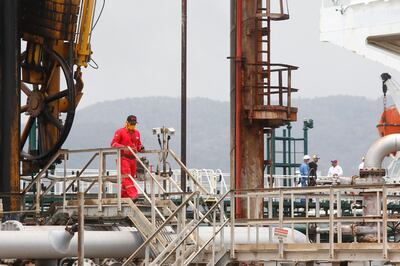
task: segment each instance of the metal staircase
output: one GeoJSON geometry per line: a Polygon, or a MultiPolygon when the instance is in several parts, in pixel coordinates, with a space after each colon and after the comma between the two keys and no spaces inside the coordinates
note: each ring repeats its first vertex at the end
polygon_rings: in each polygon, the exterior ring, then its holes
{"type": "Polygon", "coordinates": [[[217,260],[225,254],[226,250],[222,242],[211,246],[213,239],[229,221],[224,215],[223,204],[228,194],[214,194],[216,188],[207,190],[191,172],[182,163],[173,151],[155,150],[146,152],[160,155],[164,152],[168,152],[186,172],[189,181],[191,194],[181,191],[180,185],[173,177],[159,173],[153,173],[140,159],[137,154],[131,151],[143,168],[145,173],[144,179],[140,180],[129,176],[134,183],[140,194],[139,200],[135,203],[130,199],[121,197],[120,191],[121,179],[119,164],[112,165],[118,169],[111,171],[106,167],[107,157],[111,157],[120,160],[120,149],[105,148],[107,149],[75,150],[61,150],[52,160],[62,159],[65,169],[67,162],[73,154],[89,152],[93,154],[86,164],[72,175],[67,175],[65,170],[62,176],[58,176],[46,168],[39,172],[25,187],[22,193],[25,199],[29,198],[24,207],[26,212],[33,214],[32,219],[38,222],[45,212],[49,213],[47,219],[41,220],[40,224],[57,222],[58,217],[79,217],[79,209],[82,209],[85,223],[128,223],[135,227],[140,233],[144,242],[137,250],[133,250],[131,255],[125,260],[124,265],[128,265],[133,260],[149,265],[188,265],[193,262],[200,263],[206,263],[217,260]],[[212,225],[215,230],[207,241],[201,240],[198,228],[203,225],[212,225]],[[99,170],[94,174],[89,174],[87,170],[94,161],[96,157],[99,161],[99,170]],[[62,184],[63,191],[60,195],[51,194],[56,184],[62,184]],[[211,204],[200,206],[201,201],[205,202],[210,198],[215,199],[211,204]],[[105,190],[106,184],[112,184],[114,191],[105,190]],[[51,204],[44,204],[48,198],[58,201],[51,204]],[[33,193],[31,188],[35,186],[39,188],[33,193]],[[78,194],[84,195],[82,200],[78,194]],[[46,184],[45,188],[40,184],[46,184]],[[143,259],[143,250],[145,255],[143,259]]]}

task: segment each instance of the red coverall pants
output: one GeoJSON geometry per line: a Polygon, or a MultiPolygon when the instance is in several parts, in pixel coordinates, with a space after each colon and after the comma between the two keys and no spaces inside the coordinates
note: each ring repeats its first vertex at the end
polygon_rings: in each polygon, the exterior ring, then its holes
{"type": "MultiPolygon", "coordinates": [[[[127,175],[131,175],[132,179],[136,177],[136,161],[134,157],[130,152],[126,151],[121,151],[121,160],[120,164],[121,169],[122,181],[121,196],[124,197],[133,198],[133,199],[138,197],[138,191],[130,177],[127,175]]],[[[140,140],[140,134],[138,130],[131,131],[126,128],[119,128],[115,133],[111,145],[113,147],[125,147],[123,146],[131,147],[134,151],[142,149],[142,146],[140,140]]]]}
{"type": "Polygon", "coordinates": [[[138,191],[130,177],[127,175],[131,175],[133,179],[134,178],[136,177],[136,172],[137,164],[135,159],[132,159],[121,156],[121,170],[122,180],[121,197],[126,198],[130,198],[134,199],[138,197],[138,191]]]}

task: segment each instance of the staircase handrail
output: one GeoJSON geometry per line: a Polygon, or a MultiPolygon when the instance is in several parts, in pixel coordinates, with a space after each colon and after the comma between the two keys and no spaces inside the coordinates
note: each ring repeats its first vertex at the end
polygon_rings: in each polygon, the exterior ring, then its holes
{"type": "Polygon", "coordinates": [[[164,227],[166,225],[180,212],[182,208],[186,206],[191,200],[194,196],[199,194],[199,192],[198,191],[194,191],[185,199],[169,217],[158,227],[156,231],[143,242],[126,260],[122,265],[122,266],[126,266],[131,260],[135,258],[138,253],[151,241],[157,236],[157,235],[164,227]]]}
{"type": "MultiPolygon", "coordinates": [[[[194,230],[198,229],[198,227],[212,211],[214,211],[215,208],[218,207],[222,200],[223,200],[227,197],[226,196],[230,194],[231,190],[230,190],[225,193],[225,194],[221,196],[217,202],[204,214],[204,216],[197,221],[197,225],[189,231],[189,232],[176,246],[160,264],[161,266],[173,253],[190,235],[194,230]]],[[[228,220],[229,222],[229,217],[223,224],[225,225],[228,220]]],[[[192,210],[195,211],[195,210],[199,212],[197,209],[192,210]]]]}

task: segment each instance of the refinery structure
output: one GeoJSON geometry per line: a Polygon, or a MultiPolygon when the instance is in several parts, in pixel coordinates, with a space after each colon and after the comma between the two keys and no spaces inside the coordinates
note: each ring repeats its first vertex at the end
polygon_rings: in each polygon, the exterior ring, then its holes
{"type": "MultiPolygon", "coordinates": [[[[0,219],[0,265],[43,265],[47,266],[92,265],[113,266],[142,265],[400,265],[400,160],[396,153],[400,151],[400,116],[397,110],[400,105],[400,87],[388,73],[382,73],[382,90],[393,98],[395,106],[386,108],[378,125],[380,138],[365,149],[365,161],[358,174],[352,177],[338,176],[318,177],[313,185],[300,185],[304,177],[292,171],[297,165],[288,158],[281,164],[276,161],[274,143],[278,140],[291,147],[291,136],[277,137],[276,130],[297,121],[298,108],[292,104],[293,93],[300,93],[292,76],[298,67],[285,62],[271,62],[274,25],[290,20],[290,0],[230,0],[230,28],[225,29],[230,36],[230,93],[230,175],[217,170],[195,170],[187,166],[185,144],[180,153],[169,148],[169,142],[176,130],[166,127],[154,128],[153,133],[160,143],[159,149],[149,150],[127,146],[99,147],[76,150],[62,149],[74,120],[76,108],[84,92],[90,95],[90,84],[84,83],[85,68],[91,63],[91,33],[98,20],[95,10],[105,8],[96,0],[0,0],[0,219]],[[128,157],[138,164],[137,175],[122,173],[121,161],[128,157]],[[138,189],[139,197],[134,200],[122,193],[127,181],[138,189]],[[80,161],[80,169],[69,169],[70,160],[83,154],[89,159],[80,161]],[[385,168],[381,164],[390,154],[393,161],[385,168]],[[171,171],[171,163],[179,166],[181,170],[171,171]],[[280,167],[284,170],[282,174],[274,170],[280,167]]],[[[320,0],[321,4],[320,17],[321,41],[329,42],[395,69],[400,70],[400,0],[320,0]]],[[[186,87],[186,0],[182,1],[182,86],[186,87]]],[[[307,149],[306,131],[314,126],[310,120],[304,122],[304,155],[307,149]]],[[[182,110],[182,128],[186,122],[186,111],[182,110]]]]}

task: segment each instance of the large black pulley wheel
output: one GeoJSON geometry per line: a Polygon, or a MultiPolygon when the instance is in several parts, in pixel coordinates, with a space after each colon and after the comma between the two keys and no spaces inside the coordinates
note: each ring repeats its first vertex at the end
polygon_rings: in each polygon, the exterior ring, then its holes
{"type": "MultiPolygon", "coordinates": [[[[69,133],[72,126],[75,112],[75,94],[74,83],[71,69],[64,59],[55,51],[47,48],[43,48],[43,59],[47,62],[40,67],[44,75],[42,84],[30,84],[21,82],[21,89],[22,93],[21,102],[27,101],[21,104],[20,112],[21,114],[21,129],[20,148],[21,160],[31,162],[41,167],[47,163],[59,150],[65,141],[69,133]],[[59,80],[60,89],[52,93],[51,85],[58,82],[58,78],[55,74],[61,68],[59,80]],[[67,104],[62,113],[58,109],[58,105],[61,100],[67,104]],[[32,149],[32,143],[35,143],[35,149],[32,149]],[[28,137],[31,145],[28,144],[28,137]]],[[[26,56],[23,54],[21,57],[23,65],[26,56]]]]}

